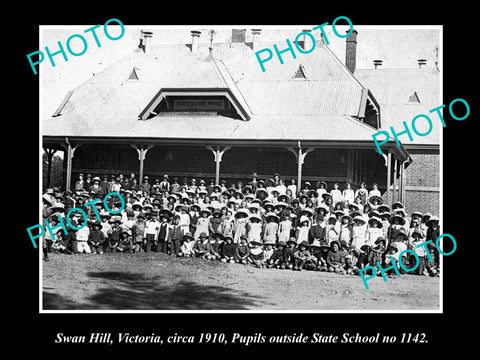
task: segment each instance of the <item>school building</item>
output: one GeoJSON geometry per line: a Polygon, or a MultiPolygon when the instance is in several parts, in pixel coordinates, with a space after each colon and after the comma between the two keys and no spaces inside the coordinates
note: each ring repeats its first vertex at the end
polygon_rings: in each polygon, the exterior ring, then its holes
{"type": "MultiPolygon", "coordinates": [[[[402,123],[439,105],[439,71],[420,63],[416,69],[398,70],[382,70],[377,61],[372,69],[356,69],[357,31],[353,32],[346,40],[345,61],[338,59],[321,38],[316,40],[316,50],[293,59],[290,54],[284,54],[284,65],[276,59],[264,64],[267,70],[263,73],[253,52],[266,47],[273,49],[273,43],[262,42],[262,30],[233,29],[231,39],[226,43],[199,42],[201,31],[191,31],[191,43],[175,45],[154,45],[151,40],[162,33],[141,32],[139,47],[68,93],[51,118],[43,120],[43,146],[49,157],[56,151],[64,151],[65,188],[72,188],[79,173],[90,173],[95,176],[135,172],[140,178],[148,174],[151,179],[167,174],[181,178],[240,180],[248,181],[254,171],[263,179],[271,178],[276,171],[285,179],[294,178],[300,182],[323,180],[330,184],[350,182],[356,189],[363,180],[369,189],[375,181],[387,202],[402,201],[408,212],[415,210],[439,214],[440,182],[440,136],[438,126],[428,136],[415,138],[414,142],[397,146],[393,140],[382,146],[383,156],[376,151],[372,136],[379,129],[402,129],[402,123]]],[[[306,49],[312,48],[308,35],[298,43],[306,49]]]]}

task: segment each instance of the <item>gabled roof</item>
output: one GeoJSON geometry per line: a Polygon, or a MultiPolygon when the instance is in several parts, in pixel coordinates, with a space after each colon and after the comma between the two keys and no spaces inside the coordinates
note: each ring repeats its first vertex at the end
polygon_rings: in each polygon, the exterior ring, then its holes
{"type": "MultiPolygon", "coordinates": [[[[412,143],[406,134],[399,137],[405,148],[414,145],[439,145],[442,128],[441,123],[436,114],[430,114],[428,111],[444,103],[440,97],[440,75],[437,69],[421,68],[423,69],[402,69],[394,70],[382,69],[356,70],[355,75],[364,85],[371,89],[380,105],[382,114],[382,120],[381,129],[390,132],[391,125],[398,133],[404,130],[403,120],[407,123],[412,133],[414,140],[412,143]],[[418,136],[411,129],[411,121],[417,114],[426,114],[431,118],[433,126],[432,132],[424,137],[418,136]],[[421,102],[413,102],[409,101],[414,93],[421,102]]],[[[418,126],[423,126],[422,130],[426,130],[426,126],[419,121],[418,126]]]]}
{"type": "MultiPolygon", "coordinates": [[[[319,43],[315,50],[308,54],[298,54],[298,59],[286,59],[283,65],[272,59],[266,72],[262,72],[251,48],[244,44],[214,44],[213,58],[207,46],[200,46],[194,54],[186,44],[153,46],[150,53],[134,52],[111,65],[88,81],[74,89],[57,116],[43,121],[43,135],[53,137],[70,136],[87,137],[92,136],[162,138],[223,138],[253,140],[331,140],[372,141],[371,134],[377,130],[354,118],[361,112],[365,89],[324,44],[319,43]],[[183,116],[176,114],[154,117],[144,121],[137,120],[162,88],[179,88],[223,90],[228,89],[239,104],[249,115],[249,121],[241,121],[218,115],[206,116],[183,116]],[[291,78],[301,63],[308,75],[308,80],[300,81],[291,78]],[[133,67],[141,73],[138,81],[128,81],[133,67]]],[[[264,47],[272,47],[273,44],[259,44],[264,47]]]]}

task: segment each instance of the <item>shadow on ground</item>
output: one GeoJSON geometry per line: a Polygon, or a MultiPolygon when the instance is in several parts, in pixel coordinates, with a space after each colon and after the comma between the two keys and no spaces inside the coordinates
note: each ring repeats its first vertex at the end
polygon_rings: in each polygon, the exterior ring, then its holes
{"type": "Polygon", "coordinates": [[[87,304],[78,304],[61,296],[44,291],[43,296],[44,309],[48,310],[53,309],[64,310],[77,309],[100,310],[196,310],[246,310],[255,308],[263,302],[258,297],[222,286],[208,285],[200,285],[193,281],[180,281],[176,282],[160,277],[146,277],[142,274],[135,274],[124,272],[90,272],[85,274],[94,281],[99,278],[105,286],[98,289],[95,294],[85,299],[87,304]]]}

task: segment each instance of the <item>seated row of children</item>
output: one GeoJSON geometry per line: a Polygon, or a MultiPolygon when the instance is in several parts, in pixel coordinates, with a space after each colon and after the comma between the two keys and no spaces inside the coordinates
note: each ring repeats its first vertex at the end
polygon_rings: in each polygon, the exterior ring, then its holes
{"type": "MultiPolygon", "coordinates": [[[[243,234],[236,243],[231,235],[224,236],[219,232],[211,233],[201,232],[196,240],[191,232],[183,233],[179,225],[179,216],[173,218],[173,226],[165,227],[165,231],[170,231],[169,236],[165,237],[161,225],[153,236],[149,237],[145,229],[139,229],[137,221],[129,232],[123,225],[120,219],[113,220],[111,228],[108,223],[89,221],[89,225],[77,231],[68,228],[68,235],[61,229],[55,233],[56,240],[52,244],[53,250],[69,254],[82,252],[97,254],[117,252],[136,253],[143,251],[156,251],[179,257],[193,257],[230,263],[251,264],[260,268],[275,268],[280,269],[328,271],[343,274],[359,274],[359,269],[369,266],[375,267],[380,275],[379,262],[383,269],[388,266],[393,258],[400,272],[406,273],[403,267],[409,269],[416,266],[414,274],[438,276],[438,252],[433,241],[425,247],[415,248],[426,240],[421,230],[415,229],[411,234],[411,241],[404,228],[397,229],[387,248],[387,240],[382,236],[378,236],[372,244],[364,243],[360,245],[343,239],[330,241],[327,246],[325,240],[314,239],[310,242],[306,240],[298,242],[296,237],[292,236],[287,240],[269,240],[263,241],[256,239],[249,241],[248,236],[243,234]],[[415,249],[417,256],[398,257],[407,247],[415,249]]],[[[389,270],[388,275],[394,275],[394,270],[389,270]]],[[[143,223],[143,213],[138,220],[143,223]]],[[[433,218],[432,222],[438,222],[437,218],[433,218]]]]}

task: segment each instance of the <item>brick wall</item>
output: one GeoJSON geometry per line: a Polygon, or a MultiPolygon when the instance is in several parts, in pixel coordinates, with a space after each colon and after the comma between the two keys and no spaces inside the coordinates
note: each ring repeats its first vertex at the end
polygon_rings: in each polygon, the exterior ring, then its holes
{"type": "Polygon", "coordinates": [[[409,186],[432,187],[440,187],[440,157],[438,151],[424,150],[410,150],[409,152],[413,161],[406,169],[406,185],[409,186]]]}
{"type": "Polygon", "coordinates": [[[409,214],[414,211],[419,211],[423,213],[428,212],[435,215],[440,216],[440,192],[426,191],[411,190],[407,190],[405,197],[406,197],[404,205],[405,205],[406,211],[409,214]]]}
{"type": "Polygon", "coordinates": [[[433,214],[439,215],[440,209],[440,158],[438,150],[411,150],[410,148],[409,152],[413,161],[406,170],[405,179],[406,184],[405,205],[407,212],[418,211],[423,212],[429,212],[433,214]]]}

